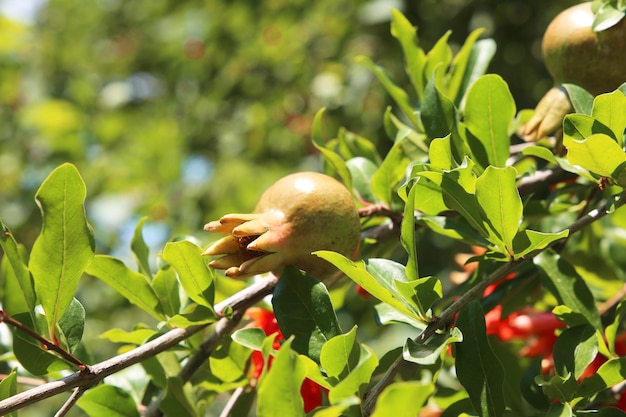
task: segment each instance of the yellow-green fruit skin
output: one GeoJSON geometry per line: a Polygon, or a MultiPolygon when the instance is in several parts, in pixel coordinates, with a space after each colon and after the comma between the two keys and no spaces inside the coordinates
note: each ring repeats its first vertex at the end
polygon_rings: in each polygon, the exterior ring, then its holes
{"type": "Polygon", "coordinates": [[[335,270],[329,263],[310,253],[319,250],[332,250],[350,258],[354,256],[359,247],[360,237],[360,223],[358,213],[351,194],[345,186],[333,178],[323,174],[312,172],[301,172],[281,178],[263,193],[255,209],[255,213],[263,213],[280,220],[280,224],[275,224],[276,239],[286,263],[291,262],[316,277],[321,277],[335,270]]]}
{"type": "Polygon", "coordinates": [[[592,25],[594,18],[590,2],[586,2],[571,7],[563,11],[552,20],[545,32],[542,42],[542,52],[545,65],[556,84],[571,83],[582,87],[594,95],[613,91],[626,81],[626,19],[622,19],[619,23],[605,30],[597,32],[592,31],[592,25]]]}

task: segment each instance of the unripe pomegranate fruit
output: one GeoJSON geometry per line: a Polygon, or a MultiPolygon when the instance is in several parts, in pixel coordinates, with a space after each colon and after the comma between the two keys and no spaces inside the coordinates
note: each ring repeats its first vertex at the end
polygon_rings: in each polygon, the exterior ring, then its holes
{"type": "Polygon", "coordinates": [[[224,269],[227,276],[234,278],[242,278],[271,271],[278,275],[287,266],[295,266],[323,281],[338,272],[333,265],[311,253],[318,250],[331,250],[349,257],[355,256],[360,242],[360,223],[358,213],[349,190],[335,179],[326,175],[312,172],[305,172],[289,175],[279,180],[263,193],[253,214],[228,214],[205,225],[204,231],[230,234],[212,244],[202,255],[225,255],[210,262],[209,266],[218,269],[224,269]]]}
{"type": "Polygon", "coordinates": [[[565,115],[574,110],[565,91],[560,85],[564,83],[576,84],[594,95],[613,91],[626,81],[626,19],[623,19],[613,26],[598,32],[591,30],[595,16],[589,1],[571,7],[563,11],[552,20],[544,34],[542,42],[542,51],[544,62],[555,83],[554,87],[546,93],[537,106],[534,115],[520,130],[519,135],[527,141],[536,141],[559,130],[565,115]]]}

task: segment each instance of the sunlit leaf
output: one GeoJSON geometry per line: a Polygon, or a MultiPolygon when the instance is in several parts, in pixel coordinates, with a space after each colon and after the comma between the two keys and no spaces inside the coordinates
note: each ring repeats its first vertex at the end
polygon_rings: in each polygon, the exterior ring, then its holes
{"type": "Polygon", "coordinates": [[[87,269],[87,273],[102,280],[112,287],[129,301],[148,313],[158,320],[164,320],[165,318],[161,310],[158,297],[150,285],[146,276],[131,270],[120,260],[110,256],[104,255],[96,255],[92,262],[87,269]]]}
{"type": "Polygon", "coordinates": [[[464,102],[467,94],[467,90],[472,86],[475,81],[485,74],[490,63],[496,52],[497,47],[496,42],[492,39],[480,39],[473,45],[466,69],[463,74],[463,79],[460,87],[459,92],[464,94],[457,94],[454,104],[460,109],[464,109],[464,102]]]}
{"type": "Polygon", "coordinates": [[[442,91],[437,87],[434,77],[429,80],[425,88],[423,101],[420,108],[420,116],[427,136],[431,139],[442,138],[448,135],[451,131],[456,119],[456,112],[453,102],[446,96],[442,92],[442,91]]]}
{"type": "MultiPolygon", "coordinates": [[[[594,134],[582,141],[572,140],[567,144],[568,150],[567,158],[570,163],[580,166],[594,173],[603,177],[612,178],[618,181],[622,180],[622,173],[626,164],[626,154],[614,139],[604,134],[594,134]]],[[[620,185],[625,188],[626,184],[622,181],[620,185]]]]}
{"type": "Polygon", "coordinates": [[[406,266],[406,273],[408,280],[414,280],[419,278],[418,258],[417,251],[417,245],[415,231],[415,223],[414,204],[418,188],[412,187],[409,192],[405,205],[404,214],[401,226],[401,242],[403,247],[408,254],[408,258],[406,266]]]}
{"type": "Polygon", "coordinates": [[[134,256],[138,264],[140,272],[149,277],[152,278],[152,274],[149,261],[149,247],[145,242],[143,236],[143,226],[148,217],[143,217],[137,224],[131,242],[131,248],[134,256]]]}
{"type": "Polygon", "coordinates": [[[375,203],[382,202],[375,195],[371,187],[371,178],[378,168],[378,166],[368,159],[361,157],[356,157],[346,161],[346,165],[351,174],[352,182],[352,186],[362,200],[371,203],[375,203]]]}
{"type": "Polygon", "coordinates": [[[623,147],[623,137],[626,126],[626,96],[621,91],[617,90],[611,93],[601,94],[594,99],[592,111],[592,117],[611,129],[614,138],[620,147],[623,147]]]}
{"type": "Polygon", "coordinates": [[[523,230],[517,233],[513,241],[513,247],[514,259],[519,259],[535,251],[544,249],[554,242],[558,240],[566,238],[570,233],[567,229],[560,232],[552,233],[547,233],[530,230],[523,230]]]}
{"type": "Polygon", "coordinates": [[[420,344],[411,339],[407,339],[403,349],[403,356],[405,360],[423,365],[431,365],[436,363],[440,358],[443,351],[447,348],[449,344],[463,341],[463,336],[459,328],[455,327],[447,333],[436,334],[432,336],[424,343],[420,344]]]}
{"type": "Polygon", "coordinates": [[[466,39],[461,48],[454,57],[450,70],[450,74],[447,89],[447,94],[458,106],[465,93],[465,90],[461,90],[468,69],[471,70],[470,65],[470,61],[472,57],[472,52],[474,49],[478,38],[484,31],[484,29],[480,28],[473,31],[466,39]]]}
{"type": "Polygon", "coordinates": [[[624,381],[624,376],[626,373],[626,358],[622,357],[621,358],[611,359],[601,365],[599,369],[591,376],[582,380],[576,393],[576,397],[584,397],[592,395],[624,381]]]}
{"type": "Polygon", "coordinates": [[[175,270],[171,267],[166,267],[158,270],[151,282],[151,286],[159,299],[159,303],[165,315],[170,316],[170,317],[180,312],[179,311],[181,306],[180,292],[180,287],[175,270]]]}
{"type": "Polygon", "coordinates": [[[5,274],[4,279],[4,291],[2,303],[4,309],[11,315],[25,312],[30,313],[34,321],[34,311],[36,299],[33,282],[26,261],[22,256],[22,252],[13,235],[6,225],[0,220],[0,246],[4,252],[3,265],[6,260],[6,268],[11,268],[11,274],[5,274]]]}
{"type": "Polygon", "coordinates": [[[437,40],[431,49],[426,55],[426,59],[424,65],[424,80],[430,80],[438,67],[442,68],[446,68],[452,63],[452,50],[448,44],[448,40],[452,32],[451,30],[448,30],[437,40]]]}
{"type": "Polygon", "coordinates": [[[268,373],[261,379],[258,391],[257,416],[262,417],[289,416],[304,416],[303,402],[300,392],[300,387],[305,376],[305,372],[303,366],[297,359],[296,355],[290,351],[291,345],[291,341],[287,340],[281,347],[274,359],[268,373]]]}
{"type": "Polygon", "coordinates": [[[498,167],[504,167],[509,156],[509,146],[510,142],[508,132],[509,126],[515,117],[516,107],[508,86],[500,76],[492,74],[483,76],[476,81],[468,91],[464,117],[464,122],[472,135],[469,143],[478,164],[485,168],[490,165],[498,167]]]}
{"type": "MultiPolygon", "coordinates": [[[[404,150],[404,134],[392,147],[383,161],[371,178],[371,185],[373,193],[383,202],[390,204],[397,186],[405,176],[406,169],[410,161],[404,150]]],[[[408,134],[409,130],[403,132],[408,134]]]]}
{"type": "Polygon", "coordinates": [[[587,115],[591,115],[592,108],[593,104],[594,96],[583,88],[577,85],[573,84],[566,83],[561,86],[567,91],[568,97],[576,113],[587,115]]]}
{"type": "Polygon", "coordinates": [[[415,417],[435,390],[435,384],[426,382],[408,381],[406,382],[397,382],[385,388],[378,398],[372,417],[386,417],[390,416],[399,417],[415,417]]]}
{"type": "Polygon", "coordinates": [[[94,256],[94,242],[92,230],[87,221],[84,205],[86,194],[85,185],[76,168],[70,164],[64,164],[54,170],[42,184],[35,197],[41,211],[43,219],[42,231],[33,246],[29,263],[29,268],[33,276],[36,291],[46,315],[49,329],[53,332],[56,324],[72,301],[80,278],[94,256]]]}
{"type": "Polygon", "coordinates": [[[181,284],[187,295],[195,302],[210,309],[213,308],[215,290],[214,285],[214,275],[212,270],[208,268],[201,255],[202,249],[189,241],[184,240],[177,242],[168,242],[165,246],[162,256],[164,260],[176,269],[181,284]]]}
{"type": "Polygon", "coordinates": [[[595,329],[589,325],[582,325],[571,328],[567,328],[558,336],[553,349],[555,370],[558,374],[564,376],[572,373],[577,380],[586,369],[589,364],[595,359],[598,352],[598,347],[597,334],[595,329]]]}
{"type": "Polygon", "coordinates": [[[391,33],[400,43],[402,47],[405,60],[405,70],[419,98],[423,98],[424,84],[423,76],[425,60],[425,53],[418,45],[417,28],[398,10],[392,9],[391,33]]]}
{"type": "Polygon", "coordinates": [[[351,369],[349,374],[330,390],[329,397],[331,404],[337,403],[344,399],[347,399],[355,395],[362,397],[370,381],[372,375],[378,364],[378,359],[372,350],[365,345],[361,343],[359,361],[355,367],[351,369]]]}
{"type": "Polygon", "coordinates": [[[316,113],[313,123],[312,132],[312,142],[316,149],[320,151],[320,152],[330,165],[337,173],[346,187],[350,190],[352,189],[352,182],[350,173],[343,158],[333,151],[327,148],[324,144],[324,137],[322,125],[325,109],[323,108],[316,113]]]}
{"type": "MultiPolygon", "coordinates": [[[[17,392],[17,373],[16,369],[14,369],[0,381],[0,400],[8,398],[16,394],[17,392]]],[[[17,417],[17,411],[6,414],[5,413],[5,417],[17,417]]]]}
{"type": "Polygon", "coordinates": [[[406,282],[402,281],[395,281],[394,283],[399,294],[419,312],[421,316],[426,318],[430,316],[429,311],[433,303],[442,298],[442,288],[441,281],[434,277],[425,277],[406,282]]]}
{"type": "Polygon", "coordinates": [[[343,379],[358,365],[360,357],[361,350],[356,338],[356,325],[348,333],[338,335],[329,340],[321,349],[320,363],[327,375],[335,384],[343,379]]]}

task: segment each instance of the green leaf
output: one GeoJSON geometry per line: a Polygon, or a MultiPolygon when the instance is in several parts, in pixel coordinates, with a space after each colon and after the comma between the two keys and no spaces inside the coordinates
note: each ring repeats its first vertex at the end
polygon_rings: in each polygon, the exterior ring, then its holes
{"type": "Polygon", "coordinates": [[[231,337],[235,341],[243,346],[247,347],[254,350],[261,351],[264,342],[267,337],[263,330],[254,326],[253,328],[246,328],[240,329],[234,332],[231,337]]]}
{"type": "Polygon", "coordinates": [[[424,94],[424,98],[420,108],[420,115],[426,134],[429,139],[443,138],[450,134],[456,121],[456,110],[452,101],[441,92],[440,88],[436,84],[434,76],[427,82],[424,94]]]}
{"type": "Polygon", "coordinates": [[[589,325],[582,325],[563,330],[556,340],[553,350],[554,357],[555,369],[558,375],[565,376],[571,373],[577,380],[587,368],[587,367],[595,358],[598,352],[598,347],[597,334],[595,329],[589,325]]]}
{"type": "Polygon", "coordinates": [[[623,147],[623,142],[624,130],[626,127],[626,96],[621,91],[617,90],[611,93],[603,94],[596,97],[593,102],[592,112],[591,116],[609,128],[613,134],[612,136],[617,142],[620,148],[623,147]]]}
{"type": "Polygon", "coordinates": [[[295,336],[292,346],[295,351],[308,356],[318,363],[322,347],[330,338],[342,334],[326,286],[309,275],[293,267],[287,267],[283,273],[274,291],[272,301],[274,312],[280,328],[285,337],[295,336]]]}
{"type": "Polygon", "coordinates": [[[424,52],[418,45],[417,28],[413,26],[407,18],[398,10],[392,9],[391,33],[400,43],[402,47],[405,60],[405,70],[420,100],[423,96],[424,90],[424,83],[423,74],[426,57],[424,52]]]}
{"type": "Polygon", "coordinates": [[[449,209],[444,200],[444,194],[441,185],[443,181],[443,174],[432,171],[424,171],[416,174],[416,182],[412,185],[415,190],[414,209],[428,215],[436,215],[449,209]]]}
{"type": "Polygon", "coordinates": [[[289,338],[281,347],[275,357],[269,370],[261,380],[258,388],[257,417],[291,416],[296,417],[305,415],[303,402],[300,392],[300,388],[305,376],[304,367],[294,354],[290,351],[291,345],[291,341],[289,338]]]}
{"type": "Polygon", "coordinates": [[[509,147],[510,141],[508,131],[509,127],[515,116],[516,108],[513,98],[505,81],[499,75],[491,74],[479,78],[467,92],[464,120],[473,140],[468,143],[477,159],[476,161],[481,167],[485,168],[490,165],[498,167],[504,167],[509,156],[509,147]]]}
{"type": "Polygon", "coordinates": [[[396,280],[394,283],[398,293],[402,296],[404,300],[412,306],[414,310],[419,312],[420,316],[426,318],[430,317],[430,308],[434,302],[442,298],[442,288],[441,281],[435,277],[425,277],[406,282],[396,280]]]}
{"type": "Polygon", "coordinates": [[[123,343],[127,344],[140,345],[144,343],[158,333],[155,330],[142,328],[129,332],[125,330],[119,329],[110,329],[98,336],[102,339],[108,340],[113,343],[123,343]]]}
{"type": "MultiPolygon", "coordinates": [[[[14,369],[0,381],[0,400],[6,399],[11,397],[17,393],[17,373],[16,369],[14,369]]],[[[6,417],[17,417],[17,411],[16,411],[3,415],[6,417]]]]}
{"type": "Polygon", "coordinates": [[[453,157],[451,145],[451,139],[450,134],[441,138],[437,138],[431,141],[429,148],[429,153],[430,167],[439,170],[450,170],[454,168],[456,164],[453,157]]]}
{"type": "Polygon", "coordinates": [[[358,194],[359,198],[366,202],[375,203],[381,202],[375,195],[371,187],[371,178],[378,168],[378,166],[368,159],[361,157],[356,157],[346,161],[346,165],[350,173],[352,180],[352,184],[354,191],[358,194]]]}
{"type": "Polygon", "coordinates": [[[592,28],[593,32],[600,32],[608,29],[618,24],[624,17],[624,11],[617,8],[611,3],[606,2],[594,13],[594,20],[592,24],[592,28]]]}
{"type": "Polygon", "coordinates": [[[314,254],[330,262],[343,272],[351,279],[374,297],[388,304],[402,313],[417,320],[421,319],[419,315],[403,302],[403,298],[398,294],[393,281],[396,280],[407,281],[406,276],[404,276],[404,266],[389,260],[383,259],[368,259],[364,261],[355,262],[340,254],[330,251],[316,251],[314,254]]]}
{"type": "Polygon", "coordinates": [[[361,350],[356,338],[356,325],[348,333],[337,335],[324,344],[321,350],[320,363],[331,383],[336,384],[347,377],[358,364],[359,362],[361,350]]]}
{"type": "Polygon", "coordinates": [[[481,417],[494,417],[503,415],[505,404],[502,388],[504,384],[504,370],[498,359],[494,354],[486,334],[486,329],[483,311],[478,301],[474,300],[461,310],[456,321],[456,325],[461,331],[464,337],[463,342],[456,345],[456,369],[459,380],[468,393],[475,409],[481,417]]]}
{"type": "Polygon", "coordinates": [[[137,306],[158,320],[165,320],[159,301],[158,297],[145,276],[128,268],[122,261],[113,257],[105,255],[96,255],[92,262],[87,269],[87,273],[102,280],[112,287],[129,301],[137,306]]]}
{"type": "Polygon", "coordinates": [[[452,50],[448,44],[448,40],[452,32],[451,30],[447,30],[437,41],[431,49],[426,55],[426,60],[424,64],[424,71],[423,80],[430,80],[438,67],[443,69],[448,67],[451,63],[452,59],[452,50]]]}
{"type": "Polygon", "coordinates": [[[179,292],[180,288],[175,269],[171,267],[167,267],[158,270],[151,282],[152,287],[159,300],[159,303],[165,315],[171,317],[179,313],[181,306],[181,301],[179,292]]]}
{"type": "Polygon", "coordinates": [[[232,343],[232,339],[227,339],[215,349],[209,358],[209,363],[212,375],[224,382],[232,382],[239,381],[244,379],[247,366],[251,351],[237,343],[232,343]]]}
{"type": "Polygon", "coordinates": [[[43,221],[42,230],[32,248],[29,265],[34,281],[36,291],[45,313],[50,331],[54,331],[56,324],[72,301],[80,278],[94,256],[94,241],[91,228],[87,222],[84,205],[86,193],[85,185],[76,168],[70,164],[64,164],[53,171],[43,183],[37,192],[35,198],[41,210],[43,221]]]}
{"type": "Polygon", "coordinates": [[[359,361],[355,367],[351,369],[350,373],[329,391],[329,399],[332,405],[339,403],[356,395],[362,397],[371,379],[372,374],[378,365],[378,359],[372,350],[361,343],[359,361]]]}
{"type": "Polygon", "coordinates": [[[563,123],[563,135],[564,145],[568,148],[572,140],[583,140],[594,134],[604,134],[612,137],[613,133],[610,128],[599,121],[590,116],[581,114],[569,114],[565,116],[563,123]]]}
{"type": "Polygon", "coordinates": [[[441,357],[442,352],[447,348],[449,344],[463,341],[463,336],[459,328],[455,327],[450,330],[446,333],[437,333],[432,336],[423,343],[418,343],[411,339],[407,339],[403,349],[403,358],[407,361],[423,365],[434,365],[441,357]]]}
{"type": "Polygon", "coordinates": [[[215,292],[214,281],[214,274],[207,266],[201,255],[203,250],[188,240],[174,242],[168,242],[165,246],[162,256],[165,261],[172,266],[177,272],[179,280],[186,293],[194,302],[212,310],[213,306],[215,292]]]}
{"type": "Polygon", "coordinates": [[[168,416],[187,417],[197,417],[197,413],[194,407],[195,402],[190,383],[185,383],[178,377],[169,377],[167,380],[167,385],[159,408],[168,416]]]}
{"type": "Polygon", "coordinates": [[[553,164],[557,164],[555,156],[551,149],[549,149],[543,146],[535,145],[530,145],[523,148],[521,152],[523,155],[534,156],[542,159],[553,164]]]}
{"type": "Polygon", "coordinates": [[[406,136],[401,133],[409,134],[408,129],[398,134],[400,137],[389,151],[379,168],[371,177],[371,185],[373,193],[382,201],[388,204],[391,204],[396,187],[405,176],[407,166],[410,162],[404,151],[404,139],[406,136]]]}
{"type": "Polygon", "coordinates": [[[418,415],[426,402],[435,391],[434,383],[411,381],[405,382],[398,382],[388,386],[382,392],[377,400],[375,408],[372,417],[414,417],[418,415]]]}
{"type": "Polygon", "coordinates": [[[183,328],[195,325],[212,323],[217,320],[214,308],[192,303],[185,307],[185,308],[181,314],[176,314],[167,320],[167,325],[174,327],[179,327],[183,328]]]}
{"type": "MultiPolygon", "coordinates": [[[[623,171],[626,164],[626,154],[613,138],[604,134],[594,134],[583,140],[572,140],[567,144],[568,150],[567,158],[570,163],[580,166],[600,176],[620,180],[620,175],[623,171]]],[[[619,183],[622,187],[626,186],[626,183],[619,183]]]]}
{"type": "Polygon", "coordinates": [[[417,187],[411,187],[405,205],[403,219],[401,225],[401,243],[408,255],[408,258],[406,266],[406,274],[409,281],[419,278],[418,258],[415,231],[415,213],[414,204],[416,197],[417,187]]]}
{"type": "Polygon", "coordinates": [[[544,249],[554,242],[558,240],[566,238],[569,234],[569,230],[566,229],[560,232],[550,233],[541,232],[530,230],[523,230],[518,232],[513,241],[513,245],[514,259],[520,259],[529,254],[535,251],[544,249]]]}
{"type": "Polygon", "coordinates": [[[359,56],[356,61],[362,63],[370,69],[378,79],[390,95],[398,105],[402,111],[415,128],[419,128],[420,124],[418,120],[414,109],[410,102],[408,95],[404,90],[395,84],[383,68],[374,64],[368,57],[363,56],[359,56]]]}
{"type": "Polygon", "coordinates": [[[129,393],[116,386],[104,384],[90,389],[81,396],[76,404],[90,417],[139,417],[139,412],[137,406],[129,393]]]}
{"type": "Polygon", "coordinates": [[[566,90],[568,97],[576,113],[587,115],[591,115],[592,108],[593,104],[594,96],[583,88],[574,84],[565,83],[561,86],[566,90]]]}
{"type": "Polygon", "coordinates": [[[513,240],[517,232],[522,219],[523,205],[516,184],[516,171],[513,167],[499,168],[490,165],[476,181],[476,197],[490,227],[490,241],[501,247],[506,255],[513,257],[513,240]]]}
{"type": "Polygon", "coordinates": [[[83,306],[75,297],[65,311],[58,324],[61,331],[61,337],[64,342],[64,344],[70,352],[74,352],[76,347],[78,346],[83,336],[86,314],[83,306]]]}
{"type": "Polygon", "coordinates": [[[567,403],[563,403],[559,404],[554,403],[550,405],[550,409],[546,412],[545,417],[570,417],[574,416],[571,406],[567,403]]]}
{"type": "Polygon", "coordinates": [[[460,105],[461,100],[465,94],[465,90],[462,90],[464,80],[470,66],[470,62],[475,45],[478,38],[484,31],[484,29],[480,28],[473,31],[466,39],[464,43],[452,61],[448,83],[447,94],[453,100],[457,106],[460,105]]]}
{"type": "Polygon", "coordinates": [[[602,325],[598,311],[596,307],[594,298],[582,277],[576,271],[572,265],[552,250],[545,250],[533,259],[541,273],[542,281],[548,290],[556,297],[560,304],[567,306],[573,311],[587,318],[588,321],[595,329],[602,330],[602,325]]]}
{"type": "Polygon", "coordinates": [[[389,304],[383,303],[379,303],[374,306],[376,312],[377,322],[381,324],[381,325],[399,323],[407,324],[412,327],[416,329],[421,331],[425,329],[427,324],[422,320],[417,320],[412,316],[408,316],[401,313],[396,309],[392,308],[389,304]]]}
{"type": "Polygon", "coordinates": [[[597,393],[605,389],[613,386],[624,381],[624,377],[626,374],[626,358],[622,357],[621,358],[611,359],[601,365],[599,369],[591,376],[582,380],[576,393],[576,397],[586,397],[597,393]]]}
{"type": "Polygon", "coordinates": [[[7,268],[11,268],[11,274],[4,274],[4,281],[5,291],[2,302],[3,308],[11,315],[26,312],[30,314],[33,321],[34,319],[34,310],[36,302],[36,297],[31,276],[21,250],[13,235],[6,225],[0,220],[0,246],[5,254],[2,259],[7,261],[7,268]]]}
{"type": "Polygon", "coordinates": [[[131,242],[131,249],[139,267],[139,271],[150,278],[152,278],[152,274],[149,261],[149,248],[145,242],[143,236],[143,226],[148,217],[144,217],[139,220],[136,226],[131,242]]]}
{"type": "Polygon", "coordinates": [[[314,146],[322,155],[337,173],[346,187],[350,190],[352,189],[352,182],[350,174],[345,162],[341,156],[324,146],[324,138],[322,126],[323,116],[326,109],[322,107],[316,114],[313,122],[312,133],[312,142],[314,146]]]}
{"type": "Polygon", "coordinates": [[[611,323],[606,327],[605,332],[606,342],[608,346],[609,350],[611,354],[615,354],[615,343],[618,332],[620,328],[620,324],[626,314],[626,301],[621,301],[618,305],[615,311],[615,316],[612,323],[611,323]]]}
{"type": "Polygon", "coordinates": [[[457,94],[454,104],[460,109],[464,109],[464,103],[468,89],[473,85],[475,81],[485,74],[490,63],[495,54],[497,48],[496,43],[493,39],[480,39],[473,45],[466,69],[463,74],[463,78],[461,86],[458,92],[463,94],[457,94]]]}

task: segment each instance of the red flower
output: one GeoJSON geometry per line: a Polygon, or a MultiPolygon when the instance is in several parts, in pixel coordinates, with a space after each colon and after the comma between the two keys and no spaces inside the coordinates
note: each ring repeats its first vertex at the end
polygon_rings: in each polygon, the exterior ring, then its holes
{"type": "MultiPolygon", "coordinates": [[[[274,340],[273,349],[280,349],[280,342],[285,339],[278,326],[274,313],[268,310],[256,307],[247,309],[247,315],[253,322],[254,327],[259,327],[268,335],[277,334],[274,340]]],[[[306,378],[301,385],[300,391],[304,404],[304,411],[307,413],[314,409],[322,404],[322,390],[326,390],[310,379],[306,378]]],[[[264,362],[263,355],[258,351],[254,351],[251,356],[251,378],[254,382],[261,376],[264,366],[264,362]]],[[[270,356],[268,360],[267,368],[269,369],[274,358],[270,356]]]]}

